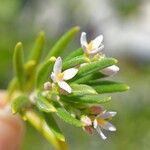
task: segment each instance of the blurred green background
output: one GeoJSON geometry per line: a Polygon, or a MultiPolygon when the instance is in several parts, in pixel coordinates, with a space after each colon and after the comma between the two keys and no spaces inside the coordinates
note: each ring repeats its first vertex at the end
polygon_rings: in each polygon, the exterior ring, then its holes
{"type": "MultiPolygon", "coordinates": [[[[96,133],[92,136],[89,136],[80,129],[73,127],[58,120],[60,128],[62,129],[70,146],[71,150],[97,150],[101,149],[106,150],[150,150],[150,100],[149,101],[150,94],[149,89],[150,91],[150,0],[84,0],[79,1],[75,0],[41,0],[43,1],[37,0],[0,0],[0,88],[2,89],[7,88],[8,83],[12,77],[12,55],[14,47],[17,41],[22,41],[24,45],[25,54],[27,54],[31,47],[37,33],[41,30],[45,31],[46,35],[46,39],[45,54],[62,33],[74,25],[79,25],[82,31],[87,31],[89,40],[100,34],[104,34],[105,54],[119,59],[119,66],[121,69],[117,76],[113,77],[113,79],[117,79],[126,83],[130,86],[130,91],[123,93],[113,94],[112,102],[104,106],[110,110],[114,110],[119,112],[112,122],[117,126],[117,133],[108,133],[108,140],[103,141],[98,137],[96,133]]],[[[27,125],[26,133],[22,148],[24,150],[48,150],[53,149],[47,141],[28,124],[27,125]]],[[[67,47],[66,52],[71,51],[80,46],[79,36],[67,47]]]]}

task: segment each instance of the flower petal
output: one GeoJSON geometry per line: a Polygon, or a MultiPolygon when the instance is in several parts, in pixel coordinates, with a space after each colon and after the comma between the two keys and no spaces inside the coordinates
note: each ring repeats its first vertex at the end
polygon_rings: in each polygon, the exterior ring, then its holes
{"type": "Polygon", "coordinates": [[[96,119],[94,119],[93,123],[93,127],[96,129],[98,127],[98,123],[96,119]]]}
{"type": "Polygon", "coordinates": [[[106,121],[105,125],[104,123],[103,126],[100,126],[104,129],[110,131],[116,131],[116,127],[110,123],[106,121]]]}
{"type": "Polygon", "coordinates": [[[103,140],[105,140],[107,137],[104,135],[99,126],[96,128],[96,130],[103,140]]]}
{"type": "Polygon", "coordinates": [[[91,126],[92,124],[92,123],[91,119],[87,116],[82,116],[80,120],[81,120],[81,123],[82,121],[85,125],[86,126],[91,126]]]}
{"type": "Polygon", "coordinates": [[[80,40],[81,46],[84,50],[85,49],[87,45],[87,41],[86,34],[87,33],[83,32],[81,34],[80,40]]]}
{"type": "Polygon", "coordinates": [[[90,54],[94,54],[94,55],[100,52],[101,52],[104,47],[104,45],[103,45],[98,48],[94,49],[90,51],[87,52],[90,54]]]}
{"type": "Polygon", "coordinates": [[[103,40],[103,35],[99,35],[99,36],[95,38],[92,42],[93,46],[93,49],[97,49],[101,44],[103,40]]]}
{"type": "Polygon", "coordinates": [[[73,68],[69,68],[71,69],[68,69],[63,72],[64,76],[63,77],[64,80],[68,80],[72,78],[77,74],[78,70],[79,69],[73,68]]]}
{"type": "Polygon", "coordinates": [[[115,65],[111,65],[113,66],[110,66],[99,71],[102,73],[109,76],[112,75],[116,74],[119,70],[119,67],[115,65]]]}
{"type": "Polygon", "coordinates": [[[51,79],[54,81],[52,82],[56,82],[56,74],[55,76],[54,72],[51,73],[51,79]]]}
{"type": "Polygon", "coordinates": [[[106,111],[102,112],[99,116],[98,114],[98,117],[105,119],[111,118],[115,116],[117,113],[118,112],[107,112],[106,111]]]}
{"type": "Polygon", "coordinates": [[[60,88],[68,92],[69,93],[73,92],[72,91],[71,87],[64,81],[60,81],[59,83],[58,81],[58,86],[59,84],[60,88]]]}
{"type": "Polygon", "coordinates": [[[53,71],[56,76],[58,73],[61,73],[62,65],[62,61],[61,57],[58,57],[55,62],[53,70],[53,71]]]}

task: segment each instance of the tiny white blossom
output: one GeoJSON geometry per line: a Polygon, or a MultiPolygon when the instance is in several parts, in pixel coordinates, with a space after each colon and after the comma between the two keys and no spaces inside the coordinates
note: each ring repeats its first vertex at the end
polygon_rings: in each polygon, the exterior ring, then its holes
{"type": "Polygon", "coordinates": [[[90,42],[88,43],[87,41],[86,34],[87,33],[83,32],[81,34],[80,40],[81,46],[86,54],[87,54],[91,57],[96,56],[94,55],[99,54],[104,47],[104,45],[102,43],[103,39],[103,35],[100,35],[90,42]]]}
{"type": "Polygon", "coordinates": [[[52,79],[54,83],[58,83],[59,87],[64,90],[68,92],[69,93],[73,92],[72,91],[71,87],[64,81],[71,79],[77,74],[78,70],[79,69],[73,68],[68,69],[63,72],[62,71],[62,61],[61,57],[58,57],[55,62],[53,69],[53,71],[51,75],[51,79],[52,79]]]}
{"type": "Polygon", "coordinates": [[[114,65],[107,67],[99,71],[102,73],[109,76],[116,74],[119,70],[119,67],[115,65],[114,65]]]}
{"type": "Polygon", "coordinates": [[[110,131],[116,131],[116,130],[115,126],[108,122],[107,119],[108,121],[110,117],[111,118],[115,116],[116,114],[116,112],[109,112],[103,111],[103,112],[96,116],[96,117],[93,122],[93,126],[99,134],[101,137],[101,138],[105,140],[107,138],[104,134],[101,129],[104,129],[110,131]]]}

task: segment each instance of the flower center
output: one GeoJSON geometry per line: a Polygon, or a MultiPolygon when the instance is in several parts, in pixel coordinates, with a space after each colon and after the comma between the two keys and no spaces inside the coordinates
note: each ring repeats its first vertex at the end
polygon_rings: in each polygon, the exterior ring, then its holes
{"type": "Polygon", "coordinates": [[[65,73],[59,73],[57,76],[57,80],[59,81],[63,80],[64,74],[65,73]]]}
{"type": "Polygon", "coordinates": [[[90,51],[91,49],[92,51],[93,45],[93,41],[92,41],[87,45],[86,49],[90,51]]]}
{"type": "Polygon", "coordinates": [[[104,126],[106,123],[106,121],[105,120],[101,118],[97,118],[97,121],[100,126],[104,126]]]}

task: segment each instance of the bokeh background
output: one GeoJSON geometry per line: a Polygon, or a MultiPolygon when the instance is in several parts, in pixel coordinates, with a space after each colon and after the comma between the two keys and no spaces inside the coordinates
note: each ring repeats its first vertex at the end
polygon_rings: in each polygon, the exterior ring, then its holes
{"type": "MultiPolygon", "coordinates": [[[[100,34],[104,34],[105,55],[116,57],[119,61],[119,66],[121,69],[117,76],[113,77],[113,79],[117,79],[126,83],[130,86],[130,91],[123,93],[118,93],[113,95],[112,102],[106,105],[105,107],[110,110],[114,110],[118,112],[117,116],[113,121],[117,128],[117,132],[108,135],[109,137],[107,141],[102,141],[96,133],[92,136],[89,136],[80,129],[68,125],[58,120],[60,128],[62,129],[71,148],[71,150],[101,150],[150,150],[150,93],[150,0],[66,0],[0,0],[0,88],[2,89],[7,88],[8,83],[12,77],[12,55],[14,47],[17,41],[22,41],[24,45],[25,54],[27,54],[31,47],[37,33],[41,30],[45,31],[46,35],[46,39],[45,54],[61,34],[74,25],[79,25],[82,31],[86,31],[88,34],[88,38],[91,39],[100,34]]],[[[27,124],[27,129],[22,148],[24,150],[48,150],[53,149],[49,143],[38,133],[31,126],[27,124]]],[[[71,44],[67,47],[66,51],[71,51],[80,46],[78,35],[71,44]]]]}

